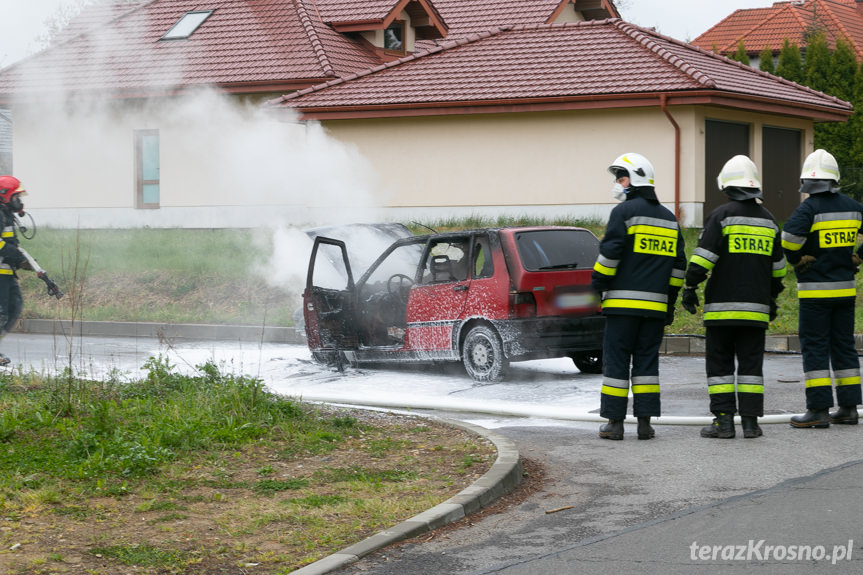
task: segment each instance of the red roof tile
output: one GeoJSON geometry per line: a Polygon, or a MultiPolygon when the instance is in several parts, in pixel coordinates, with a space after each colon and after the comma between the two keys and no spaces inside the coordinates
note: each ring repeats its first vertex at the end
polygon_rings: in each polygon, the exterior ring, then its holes
{"type": "Polygon", "coordinates": [[[758,53],[767,47],[777,53],[786,39],[804,48],[806,44],[806,35],[816,26],[824,30],[831,48],[835,46],[836,38],[843,37],[851,42],[859,58],[863,56],[863,10],[855,0],[807,0],[803,2],[776,2],[771,7],[737,10],[694,40],[692,44],[708,50],[716,49],[719,53],[728,54],[735,52],[741,38],[749,53],[758,53]]]}
{"type": "Polygon", "coordinates": [[[615,19],[574,24],[519,26],[476,35],[468,39],[450,43],[424,54],[416,54],[362,73],[288,95],[270,103],[295,107],[313,115],[316,110],[394,108],[460,105],[489,105],[495,102],[522,103],[537,101],[615,98],[663,93],[676,95],[709,93],[825,109],[840,116],[850,115],[850,104],[653,32],[615,19]]]}
{"type": "Polygon", "coordinates": [[[146,93],[183,86],[212,84],[224,86],[244,85],[277,86],[305,85],[373,66],[381,61],[360,40],[335,32],[306,7],[310,0],[269,0],[262,2],[227,0],[158,0],[149,2],[113,21],[111,25],[97,28],[11,66],[0,73],[0,94],[32,95],[40,92],[69,89],[102,92],[146,93]],[[213,10],[213,14],[187,40],[159,40],[187,11],[213,10]]]}

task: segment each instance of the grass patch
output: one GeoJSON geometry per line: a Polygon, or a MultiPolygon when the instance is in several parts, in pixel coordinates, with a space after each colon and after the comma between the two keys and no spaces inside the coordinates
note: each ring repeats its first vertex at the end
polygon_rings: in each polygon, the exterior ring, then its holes
{"type": "Polygon", "coordinates": [[[75,572],[113,573],[211,573],[235,571],[238,565],[255,564],[254,572],[266,575],[286,573],[391,526],[451,497],[485,472],[494,460],[494,447],[464,431],[408,416],[320,408],[269,393],[258,379],[222,374],[211,364],[198,365],[196,375],[181,375],[159,356],[146,362],[146,377],[124,384],[79,379],[68,374],[51,377],[13,372],[0,376],[0,415],[6,432],[0,446],[0,518],[8,529],[0,530],[0,550],[25,542],[3,557],[9,572],[33,572],[34,566],[53,573],[47,566],[68,567],[63,558],[76,557],[75,572]]]}
{"type": "Polygon", "coordinates": [[[100,557],[113,558],[124,565],[146,567],[178,567],[185,561],[185,554],[169,549],[161,549],[148,544],[132,544],[130,545],[115,545],[104,547],[96,547],[89,550],[92,554],[100,557]]]}

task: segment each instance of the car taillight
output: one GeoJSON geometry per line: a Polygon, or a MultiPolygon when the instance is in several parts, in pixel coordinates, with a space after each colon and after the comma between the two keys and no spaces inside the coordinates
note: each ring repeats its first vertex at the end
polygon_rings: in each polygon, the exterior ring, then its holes
{"type": "Polygon", "coordinates": [[[528,292],[510,293],[510,315],[514,318],[528,318],[536,316],[536,301],[533,294],[528,292]]]}

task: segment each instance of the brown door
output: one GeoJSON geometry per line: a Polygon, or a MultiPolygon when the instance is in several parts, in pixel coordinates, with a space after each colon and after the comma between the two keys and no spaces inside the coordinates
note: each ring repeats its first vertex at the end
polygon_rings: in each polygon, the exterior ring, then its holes
{"type": "Polygon", "coordinates": [[[764,195],[764,205],[774,216],[779,222],[786,221],[801,200],[799,192],[799,179],[801,168],[801,148],[802,136],[800,130],[766,127],[763,130],[763,148],[762,152],[763,162],[761,177],[764,195]]]}
{"type": "Polygon", "coordinates": [[[705,162],[705,196],[704,213],[705,217],[716,208],[728,201],[726,195],[717,188],[717,177],[727,160],[738,154],[749,155],[749,124],[744,124],[711,120],[707,120],[705,127],[706,153],[705,162]]]}

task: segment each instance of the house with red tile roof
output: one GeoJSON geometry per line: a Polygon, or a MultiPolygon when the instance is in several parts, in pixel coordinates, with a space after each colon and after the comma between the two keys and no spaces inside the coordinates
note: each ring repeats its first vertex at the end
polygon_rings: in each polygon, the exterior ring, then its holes
{"type": "MultiPolygon", "coordinates": [[[[435,175],[409,181],[410,194],[395,194],[391,202],[409,211],[419,197],[433,197],[441,204],[480,212],[482,206],[506,206],[512,211],[570,212],[579,207],[581,215],[603,217],[596,209],[614,205],[606,192],[611,183],[603,168],[621,151],[642,151],[655,165],[660,199],[676,208],[685,223],[699,225],[705,211],[726,200],[714,183],[723,162],[736,153],[747,153],[761,166],[767,202],[779,217],[789,215],[798,202],[799,161],[811,148],[813,121],[843,121],[851,111],[850,104],[615,18],[567,24],[537,24],[502,27],[450,43],[276,99],[269,105],[302,113],[303,118],[322,122],[333,135],[356,146],[383,172],[406,146],[417,163],[401,158],[398,165],[408,173],[427,172],[430,161],[435,175]]],[[[405,174],[394,173],[394,189],[405,174]]]]}
{"type": "Polygon", "coordinates": [[[475,215],[521,215],[604,218],[613,205],[606,165],[626,150],[645,153],[656,165],[658,193],[690,225],[698,225],[712,202],[723,201],[714,180],[725,159],[737,153],[749,153],[762,169],[769,208],[796,205],[799,165],[810,150],[814,122],[844,121],[852,112],[850,104],[621,21],[611,0],[254,0],[146,0],[85,22],[43,52],[0,71],[0,104],[14,108],[15,172],[29,187],[28,208],[46,225],[87,227],[249,227],[279,220],[304,225],[330,222],[339,211],[354,219],[429,219],[475,215]]]}
{"type": "Polygon", "coordinates": [[[729,56],[737,51],[738,43],[742,40],[753,66],[757,67],[759,54],[765,49],[770,49],[777,57],[786,39],[805,51],[808,37],[815,31],[823,31],[831,49],[835,48],[837,38],[844,38],[851,44],[859,59],[863,58],[863,0],[795,0],[776,2],[770,7],[737,10],[692,41],[695,46],[729,56]]]}

